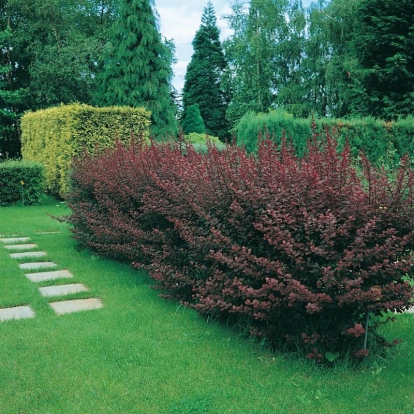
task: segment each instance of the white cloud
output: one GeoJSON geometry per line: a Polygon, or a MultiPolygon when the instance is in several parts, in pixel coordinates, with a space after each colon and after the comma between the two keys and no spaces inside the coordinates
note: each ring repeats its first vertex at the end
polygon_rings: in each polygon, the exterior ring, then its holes
{"type": "Polygon", "coordinates": [[[161,19],[161,33],[167,38],[172,38],[177,48],[180,46],[188,47],[200,25],[200,12],[192,11],[185,7],[174,8],[169,6],[167,7],[159,7],[158,9],[161,19]]]}

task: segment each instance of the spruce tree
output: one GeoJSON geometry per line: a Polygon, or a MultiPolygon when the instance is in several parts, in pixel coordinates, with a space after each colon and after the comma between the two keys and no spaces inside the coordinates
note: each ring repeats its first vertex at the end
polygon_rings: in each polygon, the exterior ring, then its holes
{"type": "Polygon", "coordinates": [[[183,93],[183,118],[187,117],[187,112],[190,106],[198,103],[200,112],[205,124],[206,132],[210,135],[217,136],[223,140],[228,139],[228,125],[225,117],[227,104],[225,95],[221,86],[221,77],[226,67],[226,63],[223,51],[219,37],[220,32],[217,26],[215,12],[212,4],[210,1],[205,8],[202,16],[201,25],[192,43],[194,50],[191,60],[187,68],[183,93]]]}
{"type": "Polygon", "coordinates": [[[205,133],[206,131],[204,122],[201,116],[198,104],[193,104],[188,107],[186,113],[186,117],[182,121],[182,126],[184,134],[195,133],[205,133]]]}
{"type": "Polygon", "coordinates": [[[172,44],[163,42],[160,34],[157,29],[157,23],[152,6],[153,0],[121,0],[118,18],[114,25],[110,35],[111,39],[107,55],[104,61],[104,71],[102,75],[101,96],[103,103],[109,105],[123,105],[135,107],[143,106],[152,112],[151,134],[155,137],[162,139],[176,133],[175,107],[171,97],[171,87],[173,55],[172,44]]]}
{"type": "Polygon", "coordinates": [[[354,36],[356,56],[362,68],[362,83],[370,99],[360,100],[359,105],[360,113],[387,119],[395,119],[400,115],[408,115],[414,113],[414,2],[410,0],[361,0],[358,10],[358,19],[354,36]]]}

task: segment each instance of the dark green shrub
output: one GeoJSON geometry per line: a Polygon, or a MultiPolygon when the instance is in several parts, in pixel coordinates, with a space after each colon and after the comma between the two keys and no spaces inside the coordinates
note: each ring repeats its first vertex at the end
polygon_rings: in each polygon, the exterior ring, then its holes
{"type": "Polygon", "coordinates": [[[0,164],[0,205],[5,206],[20,202],[27,205],[39,204],[45,188],[44,183],[44,168],[41,163],[30,161],[5,161],[0,164]]]}
{"type": "Polygon", "coordinates": [[[187,109],[186,117],[182,121],[182,127],[185,134],[194,133],[205,133],[206,131],[204,122],[202,118],[198,104],[192,104],[187,109]]]}

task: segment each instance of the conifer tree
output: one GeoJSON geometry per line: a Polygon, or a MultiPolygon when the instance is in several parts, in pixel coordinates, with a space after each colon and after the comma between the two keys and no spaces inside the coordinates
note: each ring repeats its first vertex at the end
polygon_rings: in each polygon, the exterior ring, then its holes
{"type": "Polygon", "coordinates": [[[364,115],[371,115],[389,120],[395,119],[400,115],[406,115],[413,114],[414,108],[414,2],[410,0],[361,0],[358,10],[358,20],[354,34],[354,40],[357,58],[362,68],[362,83],[370,98],[359,102],[360,113],[364,115]]]}
{"type": "Polygon", "coordinates": [[[162,139],[176,133],[175,107],[171,97],[171,87],[173,55],[172,42],[163,42],[157,27],[157,23],[153,8],[153,0],[121,0],[118,20],[114,23],[107,55],[104,61],[104,71],[102,77],[101,93],[102,103],[109,105],[123,105],[135,107],[143,106],[152,112],[151,134],[155,137],[162,139]]]}
{"type": "Polygon", "coordinates": [[[186,117],[182,121],[182,126],[184,134],[195,133],[205,133],[206,131],[204,122],[201,116],[198,104],[193,104],[188,107],[186,113],[186,117]]]}
{"type": "Polygon", "coordinates": [[[194,53],[187,68],[183,93],[183,118],[187,117],[187,112],[190,106],[194,104],[198,104],[203,121],[204,120],[206,131],[209,135],[217,136],[223,140],[228,139],[228,125],[225,117],[227,104],[225,94],[222,89],[221,84],[221,77],[226,67],[226,63],[223,51],[219,37],[220,32],[217,26],[215,12],[212,3],[209,1],[204,10],[201,21],[201,25],[195,36],[193,43],[194,53]]]}

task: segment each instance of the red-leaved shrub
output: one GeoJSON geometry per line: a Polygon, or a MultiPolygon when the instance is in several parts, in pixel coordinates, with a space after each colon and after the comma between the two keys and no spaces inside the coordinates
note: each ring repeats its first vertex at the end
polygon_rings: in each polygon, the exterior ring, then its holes
{"type": "Polygon", "coordinates": [[[400,312],[409,307],[413,297],[413,288],[407,280],[414,264],[412,252],[414,245],[414,176],[408,159],[403,158],[399,169],[391,176],[373,168],[366,159],[354,167],[348,147],[338,154],[336,141],[327,133],[323,139],[313,135],[304,158],[298,158],[284,141],[279,149],[267,138],[260,142],[257,156],[248,155],[243,148],[228,146],[223,152],[211,147],[207,154],[199,154],[191,147],[181,143],[154,144],[144,149],[137,143],[128,148],[118,145],[116,149],[98,157],[86,155],[74,163],[73,189],[68,199],[73,214],[67,219],[73,224],[74,237],[83,244],[105,255],[132,263],[135,267],[146,269],[166,297],[177,299],[205,314],[216,316],[243,326],[253,335],[265,339],[274,346],[282,345],[288,349],[303,349],[308,358],[320,361],[325,353],[352,351],[358,357],[369,355],[365,348],[367,315],[371,321],[367,344],[382,340],[376,333],[375,317],[389,310],[400,312]]]}

